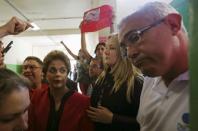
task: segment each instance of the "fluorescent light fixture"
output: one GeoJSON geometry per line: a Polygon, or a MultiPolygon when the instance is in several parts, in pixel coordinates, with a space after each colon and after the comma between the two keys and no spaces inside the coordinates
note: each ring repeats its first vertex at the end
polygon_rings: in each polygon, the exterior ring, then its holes
{"type": "Polygon", "coordinates": [[[32,28],[31,29],[35,31],[40,30],[40,27],[36,24],[33,22],[30,24],[34,27],[32,28]]]}

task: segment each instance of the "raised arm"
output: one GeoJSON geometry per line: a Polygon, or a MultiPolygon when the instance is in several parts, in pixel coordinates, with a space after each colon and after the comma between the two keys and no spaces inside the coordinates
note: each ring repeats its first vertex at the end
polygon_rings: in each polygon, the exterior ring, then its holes
{"type": "Polygon", "coordinates": [[[3,54],[2,55],[3,48],[3,44],[1,40],[0,43],[0,68],[4,68],[5,67],[3,54]]]}
{"type": "MultiPolygon", "coordinates": [[[[86,46],[86,42],[85,33],[81,31],[81,48],[83,52],[85,55],[86,59],[90,60],[92,57],[88,51],[86,46]]],[[[81,21],[80,28],[81,30],[81,25],[82,23],[81,21]]]]}
{"type": "Polygon", "coordinates": [[[59,42],[64,46],[68,53],[76,60],[78,60],[80,58],[72,52],[66,45],[63,41],[59,42]]]}
{"type": "MultiPolygon", "coordinates": [[[[16,35],[24,31],[30,27],[33,27],[30,23],[23,21],[16,17],[12,17],[7,23],[1,26],[0,27],[0,38],[1,38],[8,35],[16,35]]],[[[0,68],[1,68],[5,67],[3,54],[2,53],[3,48],[3,44],[0,40],[0,68]]]]}
{"type": "Polygon", "coordinates": [[[24,31],[30,27],[33,27],[31,24],[16,17],[12,17],[7,23],[2,26],[0,26],[0,38],[1,38],[7,35],[16,35],[24,31]]]}

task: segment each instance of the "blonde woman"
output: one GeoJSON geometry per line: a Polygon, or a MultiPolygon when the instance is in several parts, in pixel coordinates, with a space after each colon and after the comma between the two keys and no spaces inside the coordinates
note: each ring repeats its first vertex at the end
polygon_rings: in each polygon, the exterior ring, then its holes
{"type": "Polygon", "coordinates": [[[104,130],[115,131],[139,131],[139,126],[136,120],[136,116],[138,111],[139,105],[139,100],[141,92],[143,81],[141,75],[137,69],[133,65],[130,59],[126,58],[122,58],[117,35],[113,35],[107,40],[106,47],[104,53],[104,60],[105,68],[97,80],[91,98],[91,106],[87,112],[91,120],[95,122],[95,130],[98,131],[104,130]]]}

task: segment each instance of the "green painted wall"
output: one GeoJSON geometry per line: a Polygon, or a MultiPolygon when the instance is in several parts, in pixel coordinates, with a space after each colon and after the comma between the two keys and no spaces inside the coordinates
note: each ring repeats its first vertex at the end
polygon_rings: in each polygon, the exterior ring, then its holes
{"type": "Polygon", "coordinates": [[[190,106],[191,112],[191,131],[198,131],[198,12],[198,0],[191,0],[190,3],[190,12],[191,10],[190,19],[190,26],[191,41],[190,50],[190,74],[191,96],[190,106]]]}
{"type": "Polygon", "coordinates": [[[189,1],[187,0],[173,0],[171,3],[171,5],[177,9],[177,11],[179,11],[182,15],[182,19],[183,17],[184,24],[187,29],[188,32],[189,30],[189,1]]]}
{"type": "Polygon", "coordinates": [[[185,0],[175,0],[170,4],[172,5],[182,14],[185,26],[186,26],[188,31],[189,31],[190,43],[189,63],[190,79],[190,114],[191,112],[190,119],[190,131],[198,131],[198,12],[198,0],[189,0],[191,1],[185,0]]]}
{"type": "Polygon", "coordinates": [[[10,64],[6,64],[6,68],[10,69],[15,72],[19,74],[21,73],[21,68],[22,70],[21,65],[10,64]]]}

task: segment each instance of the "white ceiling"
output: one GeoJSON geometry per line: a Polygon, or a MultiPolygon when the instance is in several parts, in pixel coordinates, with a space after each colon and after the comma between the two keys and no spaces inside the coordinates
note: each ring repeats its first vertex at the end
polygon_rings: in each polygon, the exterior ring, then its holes
{"type": "MultiPolygon", "coordinates": [[[[116,32],[117,23],[120,20],[133,10],[134,10],[133,6],[138,6],[138,4],[143,3],[150,1],[156,1],[154,0],[0,0],[0,25],[1,25],[8,21],[12,16],[16,16],[24,20],[28,20],[34,23],[40,27],[40,30],[37,31],[29,30],[14,37],[23,37],[20,39],[24,39],[28,43],[32,43],[32,40],[29,41],[28,42],[25,37],[29,37],[28,39],[32,39],[33,37],[37,38],[38,37],[43,36],[42,41],[45,40],[47,41],[42,43],[49,43],[49,40],[55,43],[55,42],[52,38],[52,36],[72,34],[79,34],[79,25],[82,19],[84,12],[88,10],[99,6],[104,4],[108,4],[114,7],[115,17],[115,30],[116,32]],[[134,3],[131,5],[131,1],[134,3]]],[[[99,35],[103,36],[108,35],[109,31],[101,31],[99,35]]],[[[172,1],[170,0],[158,0],[161,1],[172,1]]]]}
{"type": "Polygon", "coordinates": [[[2,24],[9,20],[12,16],[16,16],[24,20],[29,20],[35,23],[43,30],[48,30],[67,29],[73,29],[78,28],[79,24],[82,19],[83,13],[84,12],[92,7],[93,0],[0,0],[0,24],[2,24]]]}
{"type": "MultiPolygon", "coordinates": [[[[22,61],[24,56],[30,55],[26,53],[32,53],[34,49],[41,54],[46,54],[48,50],[44,50],[43,46],[55,47],[59,46],[64,50],[63,45],[57,44],[62,40],[69,45],[67,46],[73,50],[77,50],[78,51],[80,47],[79,25],[82,20],[83,14],[86,11],[104,4],[108,4],[113,6],[115,14],[115,28],[118,21],[124,17],[133,10],[131,6],[139,3],[136,1],[151,1],[149,0],[0,0],[0,25],[1,25],[8,21],[12,16],[16,16],[24,20],[28,20],[37,24],[41,29],[37,31],[29,30],[24,32],[19,35],[13,36],[8,36],[3,39],[4,43],[9,43],[10,40],[13,40],[15,44],[14,43],[15,48],[12,49],[6,57],[8,57],[4,59],[7,60],[6,63],[19,63],[17,62],[9,62],[9,60],[20,56],[22,61]],[[70,37],[74,33],[74,38],[70,37]],[[29,47],[32,45],[33,49],[29,47]],[[46,51],[44,53],[40,50],[46,51]],[[22,48],[25,51],[21,51],[22,48]],[[79,47],[76,46],[78,43],[79,47]]],[[[97,32],[93,34],[88,34],[87,40],[88,42],[87,47],[94,50],[95,45],[98,41],[98,34],[97,32]]],[[[99,35],[104,36],[109,33],[109,29],[101,32],[99,35]]],[[[171,1],[169,0],[163,0],[166,1],[171,1]]]]}
{"type": "MultiPolygon", "coordinates": [[[[9,20],[12,16],[16,16],[24,20],[28,20],[35,23],[37,25],[41,28],[40,34],[37,32],[34,34],[42,35],[41,31],[51,33],[55,32],[54,35],[57,31],[59,32],[67,30],[67,32],[71,32],[77,30],[83,16],[83,13],[88,10],[102,4],[109,4],[115,6],[116,1],[118,2],[118,14],[117,21],[122,18],[123,15],[127,13],[124,12],[131,12],[126,9],[127,8],[133,10],[131,3],[132,0],[0,0],[0,25],[1,25],[9,20]]],[[[133,5],[136,5],[138,8],[138,3],[144,3],[150,1],[161,1],[168,2],[168,3],[173,0],[133,0],[134,1],[133,5]]]]}

